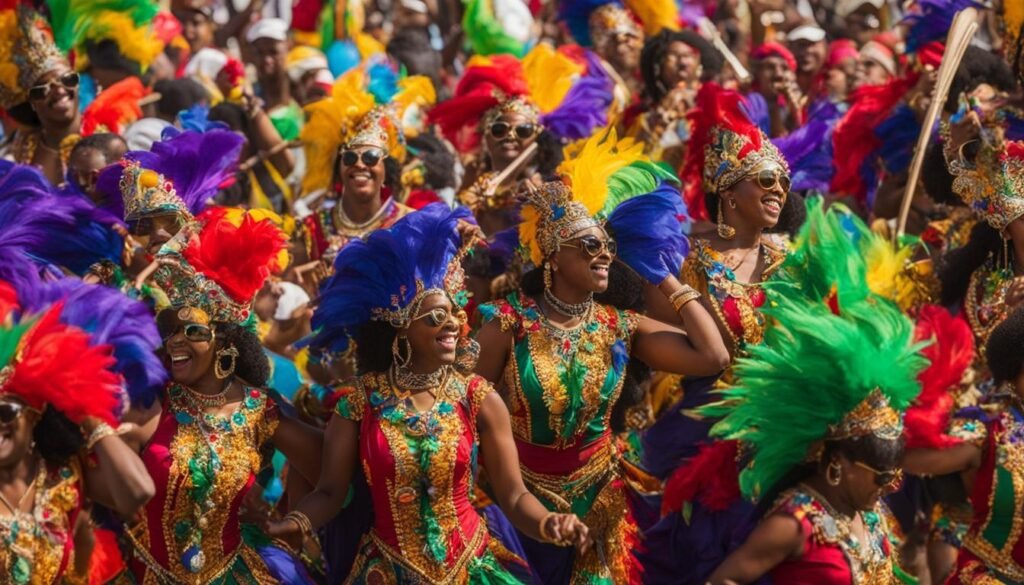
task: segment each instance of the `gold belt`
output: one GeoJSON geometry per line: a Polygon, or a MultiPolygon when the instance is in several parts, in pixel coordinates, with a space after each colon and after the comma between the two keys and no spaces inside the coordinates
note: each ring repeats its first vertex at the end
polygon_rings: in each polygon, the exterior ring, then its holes
{"type": "Polygon", "coordinates": [[[972,531],[964,539],[963,545],[980,559],[990,570],[1015,582],[1024,582],[1024,568],[1020,567],[1012,558],[1010,554],[1003,553],[972,531]]]}
{"type": "Polygon", "coordinates": [[[549,475],[532,471],[524,465],[520,465],[523,479],[532,490],[556,504],[560,510],[566,511],[571,508],[571,501],[583,494],[595,485],[614,476],[618,470],[618,453],[613,441],[609,440],[602,448],[586,461],[583,466],[566,475],[549,475]]]}
{"type": "Polygon", "coordinates": [[[429,583],[436,585],[449,585],[454,583],[468,563],[477,556],[477,551],[483,543],[484,539],[487,534],[486,521],[482,518],[473,537],[467,545],[451,569],[439,580],[404,557],[400,552],[395,550],[381,539],[372,528],[368,535],[377,548],[392,562],[418,575],[429,583]]]}

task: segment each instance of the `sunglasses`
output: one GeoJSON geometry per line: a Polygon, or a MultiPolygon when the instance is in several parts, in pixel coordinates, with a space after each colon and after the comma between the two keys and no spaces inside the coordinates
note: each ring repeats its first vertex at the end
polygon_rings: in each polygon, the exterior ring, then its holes
{"type": "Polygon", "coordinates": [[[751,177],[761,189],[768,191],[775,189],[776,185],[780,187],[784,193],[788,193],[791,185],[791,177],[787,174],[780,170],[774,169],[766,169],[761,171],[751,177]]]}
{"type": "Polygon", "coordinates": [[[360,159],[364,165],[368,167],[375,167],[385,156],[382,151],[374,149],[369,149],[360,153],[353,150],[346,150],[342,152],[342,163],[346,166],[354,166],[360,159]]]}
{"type": "Polygon", "coordinates": [[[537,132],[537,125],[530,123],[519,124],[514,126],[506,122],[493,122],[489,127],[489,132],[492,137],[499,140],[504,138],[514,131],[517,138],[521,140],[525,140],[534,136],[537,132]]]}
{"type": "Polygon", "coordinates": [[[14,402],[0,402],[0,426],[10,426],[14,424],[28,407],[22,404],[14,402]]]}
{"type": "Polygon", "coordinates": [[[432,327],[439,327],[447,323],[450,319],[454,317],[456,321],[461,325],[463,324],[465,315],[462,311],[454,312],[446,308],[438,307],[424,313],[414,318],[413,321],[417,321],[422,319],[426,319],[427,324],[432,327]]]}
{"type": "Polygon", "coordinates": [[[182,326],[176,327],[172,329],[164,327],[157,326],[165,346],[170,339],[179,332],[183,332],[184,336],[188,341],[197,342],[209,342],[213,340],[214,334],[212,328],[205,325],[194,323],[189,323],[182,326]]]}
{"type": "Polygon", "coordinates": [[[887,487],[892,489],[896,489],[902,484],[903,474],[902,468],[898,468],[893,470],[884,471],[878,470],[862,462],[857,461],[853,464],[873,473],[876,486],[881,487],[887,487]]]}
{"type": "Polygon", "coordinates": [[[35,101],[46,99],[49,95],[53,86],[60,85],[69,90],[74,89],[80,84],[80,75],[76,72],[71,72],[63,75],[55,81],[34,86],[29,89],[28,94],[29,99],[35,101]]]}
{"type": "Polygon", "coordinates": [[[617,252],[617,243],[611,238],[604,240],[594,236],[584,236],[575,240],[579,244],[574,244],[567,242],[561,244],[562,247],[576,248],[582,250],[591,257],[596,257],[607,251],[609,255],[616,256],[617,252]]]}

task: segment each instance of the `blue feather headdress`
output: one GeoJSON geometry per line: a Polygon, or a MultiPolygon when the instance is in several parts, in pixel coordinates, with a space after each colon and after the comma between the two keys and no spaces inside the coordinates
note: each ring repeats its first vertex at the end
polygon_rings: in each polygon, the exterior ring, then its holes
{"type": "Polygon", "coordinates": [[[312,347],[338,354],[346,351],[361,326],[370,321],[385,321],[398,328],[407,326],[416,305],[430,292],[444,292],[458,305],[463,307],[468,299],[463,286],[461,259],[468,249],[456,229],[460,220],[473,221],[470,212],[464,208],[453,210],[437,202],[406,216],[389,228],[376,231],[364,240],[356,240],[347,245],[336,258],[333,276],[322,284],[320,304],[313,316],[312,323],[315,332],[311,341],[312,347]]]}
{"type": "Polygon", "coordinates": [[[230,130],[213,129],[203,133],[185,131],[153,145],[151,151],[128,151],[118,165],[111,165],[101,173],[96,190],[104,195],[112,212],[128,221],[134,221],[146,215],[176,213],[190,219],[204,209],[207,201],[216,194],[221,184],[234,174],[244,139],[230,130]]]}

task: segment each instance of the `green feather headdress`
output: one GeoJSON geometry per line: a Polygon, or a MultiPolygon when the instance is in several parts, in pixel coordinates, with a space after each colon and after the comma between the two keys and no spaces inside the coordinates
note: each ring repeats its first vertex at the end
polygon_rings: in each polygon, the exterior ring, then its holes
{"type": "Polygon", "coordinates": [[[812,460],[820,441],[872,434],[887,437],[899,437],[902,414],[919,393],[917,375],[927,362],[918,352],[925,344],[914,344],[914,325],[893,302],[871,293],[863,282],[864,264],[843,225],[853,217],[838,211],[823,212],[819,203],[809,204],[809,217],[793,251],[778,275],[783,281],[769,283],[764,311],[770,322],[762,344],[749,349],[749,357],[740,359],[735,367],[736,385],[720,392],[722,400],[699,410],[700,415],[722,418],[712,429],[712,436],[743,441],[751,459],[740,475],[740,487],[746,497],[756,499],[772,490],[793,467],[812,460]]]}

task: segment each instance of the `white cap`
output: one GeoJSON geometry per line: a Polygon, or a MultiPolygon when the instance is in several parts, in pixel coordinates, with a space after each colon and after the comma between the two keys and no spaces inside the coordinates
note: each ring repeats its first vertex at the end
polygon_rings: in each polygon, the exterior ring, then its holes
{"type": "Polygon", "coordinates": [[[123,132],[123,137],[127,145],[129,150],[141,150],[148,151],[155,142],[160,141],[163,129],[173,124],[158,118],[143,118],[132,124],[123,132]]]}
{"type": "Polygon", "coordinates": [[[288,25],[284,20],[276,18],[265,18],[258,21],[248,28],[246,35],[246,42],[252,43],[259,39],[266,38],[272,39],[278,41],[286,41],[288,37],[288,25]]]}
{"type": "Polygon", "coordinates": [[[301,307],[309,304],[310,300],[308,293],[301,287],[293,283],[287,281],[283,281],[278,284],[280,288],[280,295],[277,301],[277,305],[274,316],[275,320],[282,321],[291,319],[295,311],[301,307]]]}
{"type": "Polygon", "coordinates": [[[854,12],[859,8],[865,4],[870,5],[877,9],[881,9],[885,4],[885,0],[839,0],[836,5],[835,10],[837,16],[844,19],[854,12]]]}
{"type": "Polygon", "coordinates": [[[824,40],[827,32],[815,24],[804,24],[795,28],[788,33],[786,38],[788,42],[805,41],[816,43],[824,40]]]}
{"type": "Polygon", "coordinates": [[[227,64],[228,58],[226,54],[219,50],[210,48],[204,48],[194,54],[186,65],[184,72],[185,76],[201,79],[214,80],[223,67],[227,64]]]}
{"type": "Polygon", "coordinates": [[[411,12],[424,14],[428,14],[428,8],[426,3],[422,0],[400,0],[400,3],[403,7],[411,12]]]}

